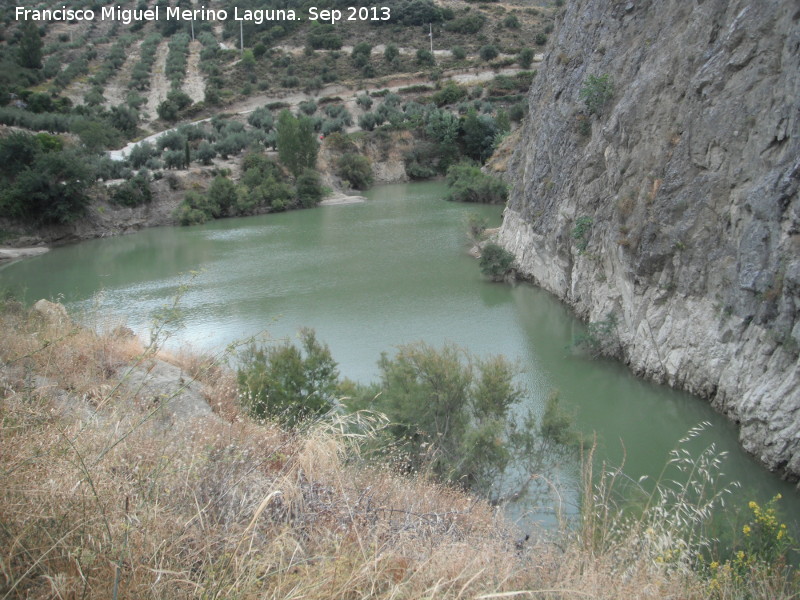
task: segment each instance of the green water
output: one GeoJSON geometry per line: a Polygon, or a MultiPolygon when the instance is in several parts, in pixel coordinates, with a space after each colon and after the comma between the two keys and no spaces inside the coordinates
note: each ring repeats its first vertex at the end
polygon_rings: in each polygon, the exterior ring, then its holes
{"type": "MultiPolygon", "coordinates": [[[[713,423],[698,443],[730,452],[723,469],[728,478],[742,482],[732,504],[743,505],[752,498],[764,502],[780,491],[785,515],[800,514],[800,502],[793,487],[768,473],[738,448],[735,427],[695,397],[636,379],[619,363],[575,357],[566,348],[582,327],[553,296],[527,285],[510,286],[488,283],[480,275],[476,261],[467,255],[464,217],[477,210],[499,225],[500,208],[453,204],[441,200],[444,187],[439,182],[375,187],[366,203],[222,221],[191,228],[156,228],[125,237],[87,241],[0,268],[0,286],[24,288],[26,300],[60,297],[75,314],[99,313],[121,315],[137,333],[146,334],[152,313],[174,297],[193,271],[197,272],[182,299],[185,326],[171,342],[203,349],[220,349],[230,342],[264,331],[277,338],[294,336],[300,326],[310,326],[329,345],[343,375],[362,382],[375,378],[378,355],[398,344],[424,339],[433,345],[451,341],[481,355],[501,353],[520,362],[531,402],[538,407],[551,390],[557,389],[566,408],[575,413],[580,430],[598,437],[598,456],[615,463],[625,459],[625,471],[634,479],[657,476],[678,439],[702,420],[713,423]]],[[[575,482],[575,469],[566,468],[562,478],[575,482]]]]}

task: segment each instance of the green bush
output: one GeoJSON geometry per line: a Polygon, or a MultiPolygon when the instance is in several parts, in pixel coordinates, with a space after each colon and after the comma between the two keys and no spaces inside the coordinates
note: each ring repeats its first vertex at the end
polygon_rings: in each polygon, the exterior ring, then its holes
{"type": "Polygon", "coordinates": [[[110,201],[123,206],[134,207],[150,203],[152,199],[152,193],[150,187],[149,181],[145,173],[140,173],[132,178],[114,188],[110,201]]]}
{"type": "Polygon", "coordinates": [[[613,96],[614,92],[613,83],[608,73],[600,76],[589,75],[579,93],[580,97],[584,102],[589,115],[594,114],[600,116],[606,106],[613,96]]]}
{"type": "Polygon", "coordinates": [[[495,204],[503,204],[507,198],[507,188],[504,182],[497,178],[483,173],[478,166],[465,162],[450,166],[447,172],[447,182],[449,189],[447,200],[463,202],[473,202],[495,204]]]}
{"type": "Polygon", "coordinates": [[[274,418],[285,426],[292,427],[299,425],[304,420],[320,416],[332,409],[338,388],[338,370],[327,346],[318,342],[313,331],[308,328],[300,331],[301,344],[300,348],[288,342],[278,346],[265,346],[251,345],[241,354],[237,376],[240,402],[254,418],[261,419],[274,418]]]}
{"type": "Polygon", "coordinates": [[[418,65],[425,66],[430,66],[435,65],[435,58],[433,54],[428,50],[420,48],[416,52],[416,61],[418,65]]]}
{"type": "MultiPolygon", "coordinates": [[[[390,421],[387,431],[393,456],[401,455],[401,467],[410,472],[428,471],[440,480],[480,493],[496,501],[525,489],[533,474],[544,472],[546,463],[559,453],[559,445],[550,437],[538,435],[534,416],[519,406],[526,392],[515,383],[516,367],[500,356],[481,359],[451,344],[438,350],[423,343],[400,346],[393,358],[384,353],[379,360],[380,382],[375,385],[357,388],[343,401],[350,410],[373,409],[386,414],[390,421]]],[[[555,422],[547,432],[561,435],[561,423],[555,422]]]]}
{"type": "Polygon", "coordinates": [[[354,153],[347,153],[340,158],[337,164],[337,174],[344,180],[348,182],[351,187],[362,190],[367,188],[372,184],[373,178],[371,167],[369,161],[365,156],[354,153]]]}
{"type": "Polygon", "coordinates": [[[477,13],[473,13],[451,21],[444,26],[447,31],[464,34],[476,34],[483,26],[486,20],[484,16],[477,13]]]}
{"type": "Polygon", "coordinates": [[[482,273],[493,281],[502,281],[512,269],[515,259],[514,255],[495,243],[490,243],[482,248],[480,260],[480,269],[482,273]]]}
{"type": "Polygon", "coordinates": [[[522,69],[527,69],[531,66],[534,56],[534,51],[530,48],[523,48],[518,54],[517,58],[517,62],[522,69]]]}
{"type": "Polygon", "coordinates": [[[296,184],[296,195],[299,205],[304,208],[316,206],[322,199],[324,192],[321,180],[319,175],[315,170],[309,169],[305,169],[297,179],[296,184]]]}
{"type": "Polygon", "coordinates": [[[457,103],[467,95],[467,91],[462,87],[451,81],[449,81],[444,87],[432,95],[431,100],[439,107],[457,103]]]}
{"type": "Polygon", "coordinates": [[[496,58],[499,53],[497,48],[493,45],[485,45],[479,49],[479,55],[481,59],[487,62],[496,58]]]}

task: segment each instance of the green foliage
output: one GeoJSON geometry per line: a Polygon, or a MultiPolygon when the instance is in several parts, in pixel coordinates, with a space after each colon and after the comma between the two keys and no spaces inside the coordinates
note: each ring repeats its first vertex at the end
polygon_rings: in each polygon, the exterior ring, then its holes
{"type": "Polygon", "coordinates": [[[321,180],[319,175],[315,170],[309,169],[305,169],[297,179],[296,184],[296,194],[299,205],[304,208],[316,206],[322,199],[324,192],[321,180]]]}
{"type": "Polygon", "coordinates": [[[592,218],[584,215],[576,219],[575,224],[572,230],[571,235],[580,254],[584,252],[588,246],[589,238],[593,222],[592,218]]]}
{"type": "Polygon", "coordinates": [[[497,48],[493,45],[485,45],[480,48],[479,53],[480,58],[485,61],[489,61],[495,59],[499,54],[497,48]]]}
{"type": "Polygon", "coordinates": [[[466,156],[482,163],[490,156],[493,150],[494,140],[497,130],[494,119],[489,115],[478,115],[477,111],[473,108],[468,111],[461,124],[461,140],[463,151],[466,156]]]}
{"type": "Polygon", "coordinates": [[[342,38],[337,34],[334,26],[330,24],[326,24],[314,23],[310,29],[307,38],[307,42],[310,47],[314,49],[318,49],[339,50],[342,46],[342,38]]]}
{"type": "Polygon", "coordinates": [[[518,54],[517,58],[517,62],[522,69],[527,69],[531,66],[534,56],[534,51],[530,48],[523,48],[518,54]]]}
{"type": "Polygon", "coordinates": [[[23,21],[20,26],[20,37],[17,43],[17,59],[20,66],[31,69],[42,69],[42,53],[43,43],[40,36],[39,29],[33,21],[23,21]]]}
{"type": "Polygon", "coordinates": [[[587,352],[590,356],[597,357],[610,350],[615,339],[615,332],[618,321],[616,316],[613,312],[609,312],[605,319],[588,323],[585,332],[577,335],[574,337],[571,345],[573,349],[578,349],[587,352]]]}
{"type": "Polygon", "coordinates": [[[399,57],[400,53],[398,48],[396,44],[391,43],[386,46],[384,53],[384,60],[388,63],[394,63],[399,57]]]}
{"type": "Polygon", "coordinates": [[[544,32],[540,32],[536,34],[535,38],[535,42],[536,44],[541,46],[546,44],[548,39],[548,37],[544,32]]]}
{"type": "Polygon", "coordinates": [[[318,342],[314,332],[308,328],[300,331],[301,348],[287,342],[278,346],[258,346],[253,344],[241,354],[237,376],[240,402],[254,418],[261,419],[274,418],[285,426],[294,427],[307,419],[321,416],[332,409],[338,387],[338,370],[327,346],[318,342]]]}
{"type": "Polygon", "coordinates": [[[362,190],[367,188],[372,185],[373,177],[372,170],[368,159],[364,155],[353,153],[346,153],[337,161],[337,174],[344,180],[348,182],[351,187],[362,190]]]}
{"type": "Polygon", "coordinates": [[[370,60],[372,47],[369,43],[362,41],[355,45],[351,53],[351,59],[355,67],[362,68],[368,64],[370,60]]]}
{"type": "Polygon", "coordinates": [[[600,116],[606,106],[613,96],[614,92],[613,82],[608,74],[604,74],[600,76],[590,75],[586,80],[579,93],[580,98],[584,101],[588,115],[594,114],[600,116]]]}
{"type": "Polygon", "coordinates": [[[475,34],[479,32],[484,25],[486,20],[484,16],[478,13],[472,13],[451,21],[445,25],[445,29],[451,32],[465,34],[475,34]]]}
{"type": "Polygon", "coordinates": [[[278,154],[281,161],[293,175],[299,176],[305,168],[315,168],[318,149],[318,145],[312,122],[308,117],[295,118],[288,110],[282,110],[279,116],[277,127],[277,138],[278,154]]]}
{"type": "Polygon", "coordinates": [[[152,194],[148,178],[146,173],[142,172],[114,188],[112,193],[111,200],[113,203],[129,207],[135,207],[144,204],[150,203],[152,199],[152,194]]]}
{"type": "Polygon", "coordinates": [[[216,156],[216,152],[213,147],[212,144],[207,141],[204,141],[200,143],[195,152],[195,156],[196,160],[200,161],[204,165],[210,165],[215,157],[216,156]]]}
{"type": "Polygon", "coordinates": [[[504,27],[511,29],[519,29],[521,25],[518,17],[514,14],[510,14],[505,17],[502,22],[504,27]]]}
{"type": "Polygon", "coordinates": [[[449,190],[446,200],[462,202],[474,202],[494,204],[504,204],[507,198],[507,188],[504,182],[497,178],[482,172],[479,167],[468,162],[461,162],[450,167],[447,172],[447,182],[449,190]]]}
{"type": "Polygon", "coordinates": [[[453,58],[457,60],[464,60],[466,57],[466,53],[465,49],[461,46],[454,46],[451,50],[453,58]]]}
{"type": "Polygon", "coordinates": [[[89,202],[88,190],[96,179],[90,162],[85,155],[71,149],[57,151],[38,151],[26,157],[16,165],[17,171],[12,174],[6,171],[6,185],[0,194],[0,208],[4,214],[14,219],[33,224],[66,223],[75,220],[83,214],[89,202]]]}
{"type": "Polygon", "coordinates": [[[207,192],[208,205],[211,207],[212,215],[216,217],[229,213],[236,201],[236,190],[232,181],[226,177],[219,176],[214,178],[207,192]]]}
{"type": "Polygon", "coordinates": [[[439,107],[457,103],[467,95],[467,91],[462,87],[451,81],[449,81],[444,87],[432,95],[431,100],[439,107]]]}
{"type": "Polygon", "coordinates": [[[480,269],[482,273],[493,281],[502,281],[512,269],[515,259],[514,255],[500,246],[494,243],[488,243],[481,249],[480,265],[480,269]]]}
{"type": "Polygon", "coordinates": [[[352,397],[342,400],[350,410],[367,408],[383,412],[390,420],[388,431],[393,447],[400,451],[405,470],[412,472],[427,470],[439,479],[482,494],[495,500],[510,492],[517,492],[524,488],[530,474],[539,470],[552,443],[537,434],[533,416],[520,411],[519,404],[525,392],[515,382],[516,368],[501,356],[480,359],[453,345],[435,349],[423,343],[401,345],[393,358],[384,353],[378,363],[381,373],[378,385],[355,389],[352,397]]]}
{"type": "Polygon", "coordinates": [[[430,66],[435,65],[435,58],[433,54],[428,50],[421,48],[416,51],[416,61],[418,65],[425,66],[430,66]]]}
{"type": "Polygon", "coordinates": [[[274,126],[274,118],[270,108],[263,106],[255,109],[248,117],[248,124],[255,128],[261,129],[265,131],[271,130],[274,126]]]}

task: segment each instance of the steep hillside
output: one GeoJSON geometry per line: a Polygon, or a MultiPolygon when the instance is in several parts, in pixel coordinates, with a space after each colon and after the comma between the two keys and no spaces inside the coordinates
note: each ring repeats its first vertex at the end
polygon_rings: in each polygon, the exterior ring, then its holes
{"type": "Polygon", "coordinates": [[[513,190],[500,235],[501,242],[516,254],[522,273],[571,304],[580,315],[597,324],[606,350],[621,356],[637,373],[702,395],[740,424],[742,444],[770,468],[792,478],[800,475],[800,202],[800,10],[792,0],[769,0],[755,5],[744,0],[610,2],[603,0],[570,1],[558,20],[550,52],[535,79],[529,96],[530,116],[509,167],[513,190]]]}

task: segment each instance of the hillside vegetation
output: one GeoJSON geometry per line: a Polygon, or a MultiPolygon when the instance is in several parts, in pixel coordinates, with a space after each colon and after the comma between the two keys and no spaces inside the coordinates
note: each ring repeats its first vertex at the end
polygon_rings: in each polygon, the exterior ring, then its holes
{"type": "MultiPolygon", "coordinates": [[[[5,189],[0,196],[0,224],[6,235],[41,235],[45,240],[92,235],[87,231],[76,233],[75,221],[89,217],[94,221],[111,221],[120,205],[145,214],[138,224],[165,224],[164,211],[148,207],[166,199],[158,182],[169,178],[171,191],[181,191],[186,200],[172,212],[171,223],[191,224],[218,217],[252,214],[313,206],[323,197],[326,188],[363,189],[375,181],[442,177],[460,159],[482,163],[525,114],[524,96],[536,72],[529,70],[552,29],[552,8],[504,4],[434,3],[430,0],[393,0],[385,4],[393,16],[387,21],[357,21],[335,24],[309,20],[306,8],[298,9],[302,20],[261,24],[232,21],[118,21],[102,20],[63,22],[15,21],[12,9],[0,13],[7,27],[0,41],[0,155],[16,157],[4,163],[1,176],[5,189]],[[311,181],[286,160],[281,147],[281,112],[288,109],[308,134],[305,166],[314,169],[318,141],[337,133],[351,139],[353,148],[328,165],[321,181],[311,181]],[[388,146],[403,131],[412,135],[392,167],[385,168],[361,150],[365,146],[388,146]],[[263,154],[272,162],[245,180],[247,165],[240,165],[244,154],[263,154]],[[219,176],[236,183],[223,198],[206,193],[219,176]],[[99,207],[110,216],[96,220],[86,208],[99,207]],[[200,173],[186,190],[181,187],[187,173],[200,173]],[[146,135],[171,130],[161,137],[141,141],[146,135]],[[105,152],[142,141],[110,155],[105,152]],[[35,180],[38,173],[46,173],[45,182],[35,180]]],[[[274,9],[272,1],[220,2],[216,10],[274,9]]],[[[96,14],[111,2],[72,2],[70,8],[93,8],[96,14]]],[[[188,2],[159,0],[162,14],[167,6],[188,8],[188,2]]],[[[88,229],[106,235],[112,232],[106,224],[88,229]]]]}

